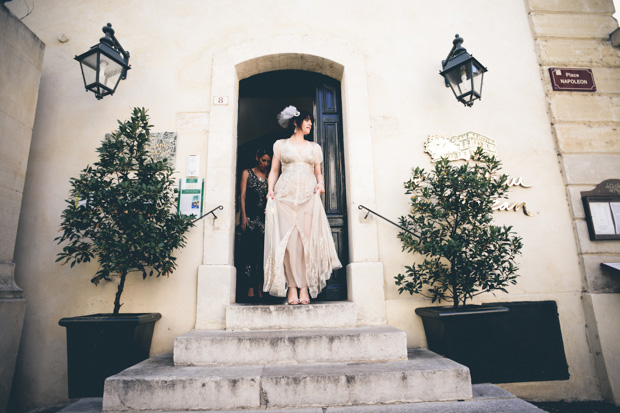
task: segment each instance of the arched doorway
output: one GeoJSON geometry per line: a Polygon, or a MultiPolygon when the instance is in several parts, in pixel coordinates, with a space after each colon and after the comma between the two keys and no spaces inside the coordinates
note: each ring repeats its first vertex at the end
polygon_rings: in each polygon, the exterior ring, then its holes
{"type": "Polygon", "coordinates": [[[379,260],[379,249],[376,221],[359,211],[359,205],[375,208],[375,194],[373,168],[373,158],[366,67],[364,53],[342,44],[332,38],[321,38],[307,33],[259,38],[233,46],[214,54],[212,69],[209,132],[206,155],[205,208],[222,207],[217,219],[203,220],[203,263],[198,267],[197,282],[196,329],[225,329],[227,307],[235,302],[236,270],[234,266],[235,212],[235,194],[239,90],[240,81],[261,73],[279,70],[300,70],[319,73],[340,81],[342,119],[347,121],[343,126],[344,158],[346,162],[347,238],[348,249],[346,271],[348,300],[356,303],[359,325],[383,324],[386,320],[383,265],[379,260]]]}
{"type": "MultiPolygon", "coordinates": [[[[347,300],[346,266],[348,262],[348,251],[342,117],[340,82],[327,76],[312,72],[300,70],[279,70],[258,74],[241,80],[239,84],[238,124],[237,137],[237,177],[241,177],[241,171],[254,165],[255,161],[254,155],[258,148],[271,149],[277,139],[287,138],[277,123],[276,116],[283,108],[289,105],[314,113],[315,121],[312,132],[307,138],[321,144],[324,156],[323,166],[326,188],[323,200],[339,257],[343,264],[343,268],[334,272],[326,287],[317,299],[328,301],[347,300]]],[[[244,272],[237,266],[237,302],[244,302],[247,295],[247,285],[244,281],[244,272]]],[[[239,263],[243,252],[236,243],[235,252],[235,264],[239,263]]]]}

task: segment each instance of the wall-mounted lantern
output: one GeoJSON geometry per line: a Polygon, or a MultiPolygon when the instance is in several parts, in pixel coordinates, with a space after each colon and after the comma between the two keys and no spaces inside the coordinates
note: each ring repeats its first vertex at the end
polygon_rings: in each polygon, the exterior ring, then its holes
{"type": "Polygon", "coordinates": [[[86,52],[74,58],[80,62],[84,83],[86,90],[95,93],[97,99],[101,99],[105,96],[112,95],[115,91],[121,79],[126,79],[129,68],[129,52],[124,50],[114,35],[114,31],[111,24],[109,23],[101,29],[106,36],[100,39],[100,43],[92,47],[86,52]]]}
{"type": "Polygon", "coordinates": [[[464,40],[456,33],[452,48],[446,60],[442,61],[442,71],[439,72],[444,78],[446,87],[450,87],[458,101],[462,103],[466,106],[472,106],[475,100],[481,99],[481,95],[484,73],[488,70],[461,46],[464,40]]]}

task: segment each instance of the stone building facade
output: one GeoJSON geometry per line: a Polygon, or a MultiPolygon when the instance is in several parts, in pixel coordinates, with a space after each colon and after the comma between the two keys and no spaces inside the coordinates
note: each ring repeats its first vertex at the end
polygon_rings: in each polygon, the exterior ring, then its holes
{"type": "MultiPolygon", "coordinates": [[[[402,252],[394,227],[358,209],[361,204],[393,219],[407,212],[407,199],[402,186],[414,166],[431,167],[423,146],[428,136],[454,136],[473,132],[493,139],[505,173],[528,184],[511,189],[511,201],[525,202],[531,217],[516,211],[497,211],[495,221],[513,226],[525,241],[518,284],[504,294],[481,296],[476,302],[555,300],[570,377],[566,380],[501,384],[519,397],[531,399],[620,400],[618,334],[612,322],[620,312],[619,278],[600,270],[600,263],[620,259],[620,241],[590,242],[579,195],[606,179],[619,179],[620,49],[611,46],[608,35],[618,27],[611,0],[528,0],[508,2],[471,1],[464,7],[448,2],[394,0],[390,2],[318,1],[300,4],[243,0],[232,2],[187,0],[182,2],[134,0],[34,2],[34,9],[22,21],[46,46],[14,257],[15,279],[28,301],[11,402],[20,407],[42,405],[66,399],[66,333],[57,323],[61,317],[110,311],[115,284],[93,286],[88,281],[96,264],[70,269],[53,264],[59,249],[54,242],[71,177],[96,159],[95,147],[135,105],[148,108],[155,132],[175,132],[178,178],[185,177],[188,155],[200,155],[199,176],[205,179],[204,211],[222,205],[216,219],[207,216],[189,233],[188,246],[178,254],[179,270],[167,280],[129,279],[122,309],[128,312],[160,311],[151,354],[171,353],[175,337],[194,329],[223,329],[226,307],[236,302],[235,236],[238,151],[242,143],[256,140],[265,122],[249,120],[266,106],[287,101],[266,92],[250,95],[242,82],[273,71],[296,71],[335,81],[341,101],[343,172],[345,183],[347,247],[346,298],[357,305],[357,325],[389,325],[406,331],[408,347],[425,347],[427,343],[415,308],[431,305],[424,297],[399,295],[393,279],[413,258],[402,252]],[[106,22],[111,21],[119,40],[131,54],[131,70],[114,95],[99,101],[82,89],[78,64],[72,59],[96,43],[106,22]],[[437,73],[457,31],[465,40],[464,47],[487,67],[482,100],[469,109],[458,104],[437,73]],[[597,84],[597,92],[560,92],[550,89],[549,67],[591,68],[597,84]]],[[[20,19],[27,14],[26,3],[12,1],[4,6],[20,19]]]]}

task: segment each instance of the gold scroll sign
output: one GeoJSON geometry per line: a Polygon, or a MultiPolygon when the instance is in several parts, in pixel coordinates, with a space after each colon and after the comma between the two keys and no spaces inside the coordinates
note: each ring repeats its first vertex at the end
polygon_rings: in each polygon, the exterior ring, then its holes
{"type": "MultiPolygon", "coordinates": [[[[478,147],[481,147],[486,154],[497,156],[495,140],[477,133],[471,131],[463,134],[447,138],[443,136],[437,135],[428,136],[424,144],[425,148],[424,151],[431,156],[431,162],[435,162],[442,158],[446,158],[450,161],[465,160],[469,160],[478,147]]],[[[527,209],[525,202],[512,202],[501,200],[496,200],[493,206],[493,210],[502,211],[512,211],[517,212],[522,210],[525,215],[529,216],[533,216],[527,209]]],[[[520,186],[524,188],[528,188],[532,186],[524,184],[522,177],[514,178],[509,177],[508,182],[509,186],[520,186]]]]}

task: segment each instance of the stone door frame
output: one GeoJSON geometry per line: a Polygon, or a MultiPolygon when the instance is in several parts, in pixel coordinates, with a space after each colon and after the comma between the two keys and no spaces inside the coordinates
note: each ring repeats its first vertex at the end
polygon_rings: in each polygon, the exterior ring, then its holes
{"type": "Polygon", "coordinates": [[[212,74],[210,125],[207,149],[207,167],[204,192],[205,211],[222,204],[224,209],[218,212],[218,219],[207,218],[204,233],[203,263],[198,269],[196,329],[225,329],[225,307],[235,302],[234,234],[235,230],[235,179],[239,85],[241,80],[260,73],[277,70],[304,70],[324,74],[340,81],[343,112],[343,137],[345,164],[350,263],[347,267],[348,300],[357,303],[359,325],[385,324],[385,311],[383,267],[379,261],[377,228],[374,220],[357,209],[360,204],[372,209],[375,205],[373,161],[366,68],[363,54],[333,40],[299,35],[291,35],[254,40],[214,54],[212,74]],[[222,97],[228,104],[218,104],[222,97]]]}

